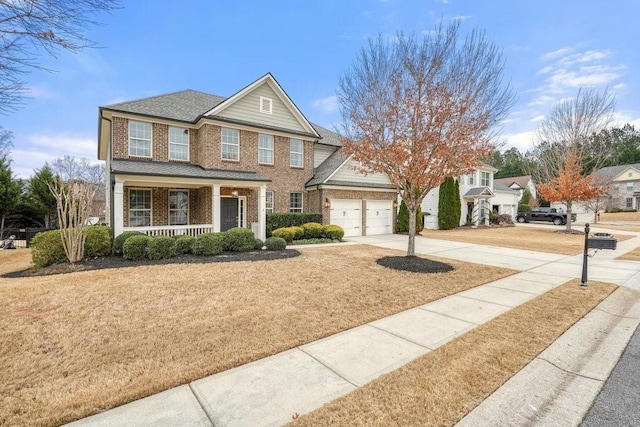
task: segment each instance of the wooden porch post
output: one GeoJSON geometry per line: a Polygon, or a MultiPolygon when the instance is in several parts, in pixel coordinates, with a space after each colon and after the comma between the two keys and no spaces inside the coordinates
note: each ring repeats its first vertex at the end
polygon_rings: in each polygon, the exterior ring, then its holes
{"type": "Polygon", "coordinates": [[[266,238],[266,185],[262,185],[260,188],[258,204],[258,214],[259,234],[258,238],[264,241],[266,238]]]}
{"type": "Polygon", "coordinates": [[[114,234],[114,238],[119,235],[123,232],[124,220],[123,222],[124,208],[124,201],[123,186],[124,182],[120,179],[116,178],[114,185],[114,204],[113,208],[114,216],[114,222],[112,225],[114,234]]]}
{"type": "Polygon", "coordinates": [[[212,217],[211,219],[214,232],[220,232],[221,228],[221,201],[220,192],[221,186],[218,184],[214,184],[212,187],[212,217]]]}

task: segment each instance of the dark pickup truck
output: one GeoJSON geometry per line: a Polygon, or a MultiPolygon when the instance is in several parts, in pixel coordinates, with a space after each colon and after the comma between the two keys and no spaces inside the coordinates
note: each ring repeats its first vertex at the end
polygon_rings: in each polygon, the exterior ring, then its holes
{"type": "MultiPolygon", "coordinates": [[[[562,225],[567,223],[567,214],[559,211],[555,208],[543,207],[533,208],[530,212],[518,212],[517,217],[517,222],[522,223],[534,221],[538,221],[551,222],[556,225],[562,225]]],[[[576,214],[572,212],[571,218],[571,222],[576,221],[576,214]]]]}

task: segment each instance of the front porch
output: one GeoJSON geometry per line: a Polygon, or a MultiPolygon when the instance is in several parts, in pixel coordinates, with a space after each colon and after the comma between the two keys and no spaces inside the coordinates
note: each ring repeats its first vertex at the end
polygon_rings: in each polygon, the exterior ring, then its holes
{"type": "Polygon", "coordinates": [[[173,236],[184,235],[195,236],[208,232],[220,232],[235,227],[250,228],[259,239],[266,239],[266,182],[230,182],[226,181],[208,182],[199,179],[122,176],[116,176],[113,188],[113,206],[112,223],[115,237],[125,231],[139,231],[151,236],[173,236]]]}

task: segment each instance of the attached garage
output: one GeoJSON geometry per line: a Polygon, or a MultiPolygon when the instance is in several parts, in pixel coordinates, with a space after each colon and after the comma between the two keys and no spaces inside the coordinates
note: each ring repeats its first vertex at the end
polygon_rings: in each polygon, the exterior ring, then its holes
{"type": "Polygon", "coordinates": [[[353,200],[347,199],[331,199],[330,216],[330,223],[341,226],[344,229],[345,237],[362,236],[362,203],[360,199],[353,200]]]}
{"type": "Polygon", "coordinates": [[[388,200],[366,200],[366,236],[388,234],[393,233],[392,222],[393,224],[393,202],[388,200]]]}

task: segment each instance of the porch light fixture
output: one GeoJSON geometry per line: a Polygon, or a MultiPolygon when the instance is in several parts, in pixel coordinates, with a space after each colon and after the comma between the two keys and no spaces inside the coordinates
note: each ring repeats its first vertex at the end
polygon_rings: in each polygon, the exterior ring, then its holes
{"type": "Polygon", "coordinates": [[[239,193],[238,194],[238,190],[235,190],[235,189],[231,191],[231,195],[234,197],[237,197],[239,193]]]}
{"type": "Polygon", "coordinates": [[[327,197],[325,200],[324,207],[326,208],[330,208],[330,201],[327,197]]]}

